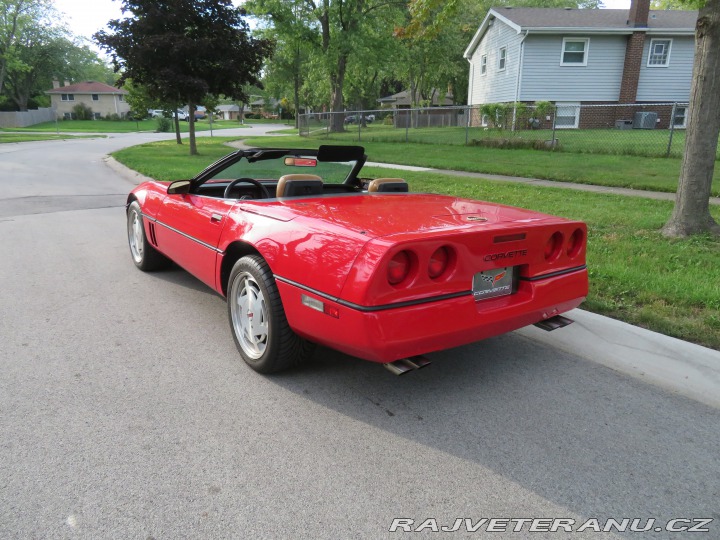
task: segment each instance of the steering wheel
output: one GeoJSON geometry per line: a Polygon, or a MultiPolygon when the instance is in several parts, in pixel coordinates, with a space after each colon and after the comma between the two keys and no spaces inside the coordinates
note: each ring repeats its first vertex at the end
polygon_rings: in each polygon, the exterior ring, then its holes
{"type": "Polygon", "coordinates": [[[230,198],[229,196],[232,190],[237,184],[242,183],[249,183],[259,188],[261,193],[261,198],[271,198],[270,194],[266,187],[258,181],[252,178],[239,178],[230,182],[225,189],[223,197],[226,198],[230,198]]]}

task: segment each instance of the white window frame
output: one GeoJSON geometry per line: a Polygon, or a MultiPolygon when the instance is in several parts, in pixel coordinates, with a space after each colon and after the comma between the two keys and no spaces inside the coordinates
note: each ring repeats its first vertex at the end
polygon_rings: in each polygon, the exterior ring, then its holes
{"type": "MultiPolygon", "coordinates": [[[[556,110],[555,129],[577,129],[579,126],[579,121],[581,110],[581,102],[555,102],[556,110]],[[574,123],[571,125],[560,125],[557,123],[558,113],[561,109],[569,109],[571,108],[575,108],[574,123]]],[[[570,117],[570,115],[566,115],[565,117],[570,117]]]]}
{"type": "Polygon", "coordinates": [[[560,64],[562,66],[569,66],[580,67],[587,66],[589,53],[589,48],[590,38],[570,37],[563,38],[561,51],[560,64]],[[584,47],[583,62],[565,62],[565,52],[577,52],[575,51],[566,51],[566,44],[569,42],[582,42],[585,44],[584,47]]]}
{"type": "Polygon", "coordinates": [[[498,71],[505,71],[507,66],[507,46],[499,48],[498,59],[498,71]]]}
{"type": "Polygon", "coordinates": [[[61,94],[61,101],[74,101],[74,94],[61,94]]]}
{"type": "Polygon", "coordinates": [[[485,76],[487,73],[487,54],[485,54],[481,56],[480,61],[480,68],[481,76],[485,76]]]}
{"type": "Polygon", "coordinates": [[[652,38],[648,50],[648,56],[646,66],[649,68],[662,68],[669,67],[670,63],[670,58],[672,46],[673,38],[652,38]],[[661,64],[657,63],[650,63],[653,56],[653,46],[656,42],[667,42],[667,49],[665,63],[661,64]]]}
{"type": "Polygon", "coordinates": [[[685,129],[687,124],[687,120],[688,106],[676,106],[675,108],[674,115],[672,119],[673,127],[675,129],[685,129]],[[678,111],[683,110],[682,115],[678,115],[678,111]],[[678,119],[682,119],[682,122],[680,123],[677,122],[678,119]]]}
{"type": "Polygon", "coordinates": [[[481,127],[488,127],[489,123],[489,115],[485,114],[481,114],[481,123],[480,121],[481,127]]]}

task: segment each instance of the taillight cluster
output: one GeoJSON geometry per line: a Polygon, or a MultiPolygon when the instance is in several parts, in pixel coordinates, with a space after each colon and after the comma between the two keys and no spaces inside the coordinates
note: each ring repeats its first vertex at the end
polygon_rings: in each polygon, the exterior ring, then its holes
{"type": "MultiPolygon", "coordinates": [[[[409,281],[421,267],[421,262],[418,256],[414,251],[408,250],[402,250],[395,254],[390,260],[387,267],[387,280],[390,285],[397,286],[409,281]]],[[[450,274],[455,258],[454,251],[448,246],[443,246],[438,248],[432,253],[427,261],[422,262],[423,267],[426,268],[427,276],[432,280],[438,280],[450,274]]]]}
{"type": "Polygon", "coordinates": [[[545,260],[549,262],[556,260],[564,250],[569,258],[574,258],[579,255],[584,245],[585,235],[583,230],[578,228],[570,235],[566,242],[563,234],[559,231],[555,232],[547,241],[544,251],[545,260]]]}

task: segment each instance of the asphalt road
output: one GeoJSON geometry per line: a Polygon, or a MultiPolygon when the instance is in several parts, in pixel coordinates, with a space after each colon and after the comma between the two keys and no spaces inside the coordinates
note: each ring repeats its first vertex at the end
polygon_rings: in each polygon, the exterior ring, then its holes
{"type": "MultiPolygon", "coordinates": [[[[394,518],[413,519],[415,529],[428,517],[449,528],[457,518],[567,518],[582,523],[589,519],[654,518],[658,526],[673,518],[713,518],[709,532],[692,538],[720,539],[720,416],[716,408],[645,383],[518,332],[430,356],[434,365],[398,379],[378,366],[322,348],[304,369],[272,377],[259,376],[241,362],[231,339],[224,300],[180,269],[145,275],[133,266],[127,249],[123,204],[131,185],[101,161],[108,151],[158,137],[150,134],[98,139],[0,145],[0,538],[174,539],[181,538],[379,538],[410,535],[387,532],[394,518]]],[[[527,524],[521,533],[476,533],[469,536],[500,538],[559,538],[561,533],[529,533],[527,524]]],[[[680,538],[681,533],[647,532],[638,538],[680,538]]],[[[432,537],[432,521],[423,532],[432,537]]]]}

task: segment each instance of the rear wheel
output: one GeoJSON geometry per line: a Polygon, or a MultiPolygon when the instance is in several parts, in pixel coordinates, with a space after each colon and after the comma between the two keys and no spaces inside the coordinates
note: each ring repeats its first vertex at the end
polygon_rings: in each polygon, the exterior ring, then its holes
{"type": "Polygon", "coordinates": [[[151,271],[161,269],[167,265],[168,259],[158,252],[148,241],[145,231],[141,208],[137,201],[133,201],[128,207],[127,214],[127,227],[128,241],[132,258],[135,265],[140,269],[144,271],[151,271]]]}
{"type": "Polygon", "coordinates": [[[267,264],[261,256],[249,255],[238,260],[231,271],[228,286],[228,314],[234,340],[242,358],[251,368],[260,373],[274,373],[300,364],[310,356],[314,349],[314,344],[301,338],[289,327],[275,281],[267,264]]]}

